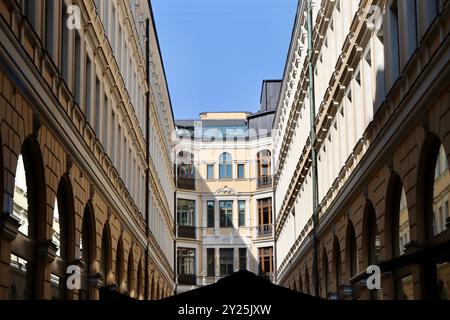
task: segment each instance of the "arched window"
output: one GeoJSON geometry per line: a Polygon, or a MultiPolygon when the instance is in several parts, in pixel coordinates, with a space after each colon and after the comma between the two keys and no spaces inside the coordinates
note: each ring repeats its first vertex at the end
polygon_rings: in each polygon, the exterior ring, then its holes
{"type": "Polygon", "coordinates": [[[80,245],[81,259],[85,267],[82,270],[82,278],[83,280],[80,292],[80,299],[86,300],[91,298],[89,292],[89,278],[94,275],[95,251],[96,246],[95,243],[95,222],[94,215],[91,203],[88,203],[84,211],[81,236],[80,241],[80,245]]]}
{"type": "Polygon", "coordinates": [[[45,262],[35,260],[36,250],[37,245],[46,241],[46,236],[45,229],[47,222],[47,217],[45,209],[46,205],[45,180],[44,167],[39,145],[34,138],[27,138],[22,147],[21,153],[18,157],[15,178],[12,215],[20,221],[19,233],[11,245],[10,266],[10,299],[18,300],[27,299],[41,298],[42,288],[44,284],[41,277],[35,277],[36,268],[36,264],[45,262]]]}
{"type": "Polygon", "coordinates": [[[341,273],[342,275],[341,268],[341,254],[340,245],[338,240],[336,236],[334,237],[333,250],[334,271],[335,279],[335,284],[336,298],[339,299],[340,297],[340,288],[342,279],[341,278],[341,273]]]}
{"type": "Polygon", "coordinates": [[[134,261],[132,249],[131,248],[129,254],[128,258],[127,275],[127,282],[128,290],[127,290],[129,295],[132,296],[134,295],[134,261]]]}
{"type": "Polygon", "coordinates": [[[446,151],[441,143],[436,159],[434,169],[433,198],[433,216],[431,220],[432,226],[432,235],[435,236],[442,233],[447,230],[447,225],[450,221],[446,221],[449,218],[448,205],[450,191],[449,172],[449,166],[446,151]]]}
{"type": "Polygon", "coordinates": [[[62,177],[58,187],[53,211],[52,236],[52,241],[57,247],[56,257],[51,267],[52,271],[51,277],[52,289],[52,299],[63,299],[68,298],[73,294],[67,290],[66,281],[67,276],[66,271],[66,267],[68,263],[75,260],[75,254],[74,249],[75,245],[74,236],[74,214],[73,193],[70,180],[70,178],[66,175],[62,177]]]}
{"type": "Polygon", "coordinates": [[[355,277],[358,273],[358,253],[356,237],[355,231],[353,225],[353,224],[349,219],[347,227],[346,246],[346,255],[348,263],[348,270],[351,278],[355,277]]]}
{"type": "Polygon", "coordinates": [[[365,212],[364,225],[364,233],[366,252],[366,262],[368,266],[378,264],[379,260],[380,248],[380,239],[378,234],[378,230],[376,217],[374,208],[371,202],[369,200],[366,204],[365,212]]]}
{"type": "MultiPolygon", "coordinates": [[[[29,223],[28,198],[26,173],[22,155],[19,155],[16,171],[13,204],[13,214],[20,222],[19,232],[20,232],[19,236],[28,240],[31,245],[32,241],[29,229],[32,227],[29,223]]],[[[11,256],[11,278],[10,299],[15,299],[20,300],[34,298],[32,284],[34,277],[32,260],[27,257],[22,256],[20,257],[12,253],[11,256]]]]}
{"type": "Polygon", "coordinates": [[[266,186],[271,186],[272,182],[271,175],[271,152],[268,150],[264,150],[257,153],[257,171],[258,185],[259,187],[266,186]]]}
{"type": "Polygon", "coordinates": [[[230,154],[228,153],[222,153],[219,159],[219,178],[222,179],[232,179],[232,158],[230,154]]]}
{"type": "MultiPolygon", "coordinates": [[[[367,201],[365,209],[364,220],[364,228],[363,235],[365,250],[366,258],[365,256],[366,265],[369,266],[374,265],[378,265],[379,261],[380,253],[380,240],[379,236],[375,211],[373,205],[370,201],[367,201]]],[[[378,299],[378,290],[370,290],[370,295],[372,300],[378,299]]]]}
{"type": "Polygon", "coordinates": [[[428,263],[424,265],[424,278],[422,282],[424,286],[425,292],[424,297],[430,299],[450,299],[450,286],[447,275],[450,273],[450,254],[446,245],[449,239],[447,226],[449,219],[448,209],[450,198],[450,178],[448,162],[448,153],[437,136],[433,135],[429,135],[425,141],[419,165],[418,198],[418,202],[421,214],[417,219],[423,219],[424,228],[422,232],[424,235],[420,241],[424,241],[430,253],[427,259],[428,263]]]}
{"type": "Polygon", "coordinates": [[[122,239],[120,238],[117,245],[116,253],[115,272],[116,284],[119,292],[122,292],[123,274],[123,248],[122,239]]]}
{"type": "Polygon", "coordinates": [[[102,244],[100,262],[100,270],[101,274],[103,277],[103,285],[105,286],[109,285],[110,276],[111,270],[111,236],[109,227],[108,222],[106,222],[103,230],[102,239],[102,244]]]}

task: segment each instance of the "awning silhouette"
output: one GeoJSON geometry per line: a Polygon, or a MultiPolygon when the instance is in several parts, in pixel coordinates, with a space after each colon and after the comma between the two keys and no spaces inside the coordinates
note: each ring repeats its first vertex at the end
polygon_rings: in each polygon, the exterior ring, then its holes
{"type": "Polygon", "coordinates": [[[196,304],[207,303],[212,304],[235,303],[243,304],[244,303],[272,303],[276,301],[288,304],[295,304],[303,301],[306,302],[321,301],[318,298],[279,286],[272,283],[268,280],[247,271],[240,271],[220,280],[216,283],[170,297],[162,301],[174,304],[189,303],[196,304]]]}

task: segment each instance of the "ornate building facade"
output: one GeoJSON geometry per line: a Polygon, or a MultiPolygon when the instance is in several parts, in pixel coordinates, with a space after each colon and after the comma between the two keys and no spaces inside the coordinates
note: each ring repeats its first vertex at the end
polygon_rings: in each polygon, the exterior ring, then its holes
{"type": "Polygon", "coordinates": [[[175,188],[170,135],[175,129],[171,105],[150,4],[143,0],[117,1],[102,0],[52,1],[0,0],[0,186],[1,190],[0,245],[0,299],[100,299],[109,291],[139,299],[158,299],[172,294],[175,287],[174,262],[174,200],[175,188]],[[67,281],[74,270],[80,270],[80,287],[68,288],[67,281]]]}
{"type": "Polygon", "coordinates": [[[280,81],[264,81],[261,97],[261,110],[257,113],[239,112],[219,113],[207,112],[200,114],[200,120],[190,120],[176,121],[178,141],[175,148],[177,185],[177,292],[182,292],[201,286],[214,283],[219,279],[239,270],[248,270],[273,280],[274,267],[272,161],[272,142],[271,131],[280,85],[280,81]]]}
{"type": "Polygon", "coordinates": [[[296,20],[284,75],[274,126],[278,131],[274,138],[274,167],[276,266],[278,283],[294,289],[332,299],[450,299],[450,235],[449,224],[450,178],[448,165],[450,148],[450,81],[449,52],[450,7],[448,1],[370,0],[305,1],[299,1],[296,20]],[[369,290],[366,285],[367,268],[372,265],[379,266],[381,271],[381,289],[369,290]]]}

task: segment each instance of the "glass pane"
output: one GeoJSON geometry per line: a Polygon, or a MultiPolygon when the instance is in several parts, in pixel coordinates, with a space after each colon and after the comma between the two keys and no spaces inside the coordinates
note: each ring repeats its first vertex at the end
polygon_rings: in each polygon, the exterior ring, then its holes
{"type": "Polygon", "coordinates": [[[60,241],[60,227],[59,212],[59,208],[57,199],[55,199],[54,209],[53,214],[53,218],[52,231],[53,229],[52,239],[53,243],[57,245],[57,250],[56,254],[59,258],[61,256],[60,241]]]}
{"type": "Polygon", "coordinates": [[[399,242],[398,241],[399,247],[399,251],[400,255],[403,255],[405,250],[405,246],[409,241],[410,234],[409,225],[409,218],[407,205],[406,200],[406,196],[404,188],[402,188],[401,199],[400,197],[399,218],[399,228],[398,232],[399,242]]]}
{"type": "Polygon", "coordinates": [[[414,298],[414,294],[413,281],[412,274],[397,280],[396,283],[396,291],[397,291],[396,295],[397,295],[396,299],[401,300],[413,300],[414,298]]]}
{"type": "Polygon", "coordinates": [[[450,188],[448,188],[450,181],[449,168],[446,153],[442,145],[441,146],[435,167],[435,178],[433,190],[433,216],[432,220],[433,230],[433,234],[434,236],[439,234],[446,230],[447,219],[445,211],[445,201],[447,200],[450,193],[450,188]]]}
{"type": "Polygon", "coordinates": [[[60,277],[54,274],[51,274],[51,280],[52,298],[54,300],[59,300],[63,298],[62,295],[62,291],[60,287],[61,279],[60,277]]]}
{"type": "Polygon", "coordinates": [[[177,204],[177,219],[178,225],[183,226],[194,226],[195,216],[195,201],[193,200],[178,199],[177,204]]]}
{"type": "Polygon", "coordinates": [[[441,264],[437,264],[436,269],[437,267],[437,282],[438,296],[440,300],[450,300],[450,263],[446,262],[441,264]]]}
{"type": "Polygon", "coordinates": [[[27,283],[29,284],[30,279],[26,279],[31,275],[29,268],[30,263],[26,260],[19,257],[11,253],[10,259],[11,281],[9,297],[13,300],[23,300],[31,298],[30,292],[30,288],[28,288],[27,283]]]}
{"type": "Polygon", "coordinates": [[[13,200],[14,203],[13,208],[13,216],[17,218],[20,222],[19,232],[20,232],[28,237],[29,232],[28,213],[28,207],[27,190],[26,177],[23,159],[22,155],[19,155],[16,172],[15,179],[14,197],[13,200]]]}
{"type": "Polygon", "coordinates": [[[232,176],[232,166],[230,165],[226,165],[226,178],[231,178],[232,176]]]}
{"type": "Polygon", "coordinates": [[[207,168],[207,179],[213,179],[214,177],[214,166],[212,165],[208,165],[207,168]]]}

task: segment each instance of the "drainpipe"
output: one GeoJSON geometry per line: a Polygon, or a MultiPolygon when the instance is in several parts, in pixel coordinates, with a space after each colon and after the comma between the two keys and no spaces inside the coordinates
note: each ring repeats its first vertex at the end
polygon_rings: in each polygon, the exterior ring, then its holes
{"type": "Polygon", "coordinates": [[[149,148],[150,134],[150,87],[150,43],[149,45],[150,37],[150,26],[149,19],[146,19],[146,42],[145,46],[146,68],[146,81],[148,86],[148,90],[146,94],[146,127],[145,131],[146,141],[146,160],[145,187],[145,209],[146,231],[147,242],[145,260],[145,283],[146,283],[144,292],[146,301],[148,299],[149,283],[149,240],[150,236],[149,227],[150,215],[149,208],[150,178],[149,166],[150,158],[149,148]]]}
{"type": "Polygon", "coordinates": [[[312,35],[313,29],[312,22],[313,18],[312,5],[312,0],[307,0],[307,22],[308,44],[308,67],[309,87],[308,92],[310,100],[310,124],[311,128],[310,135],[312,166],[313,199],[313,211],[312,215],[313,223],[313,274],[315,294],[316,297],[320,296],[319,287],[318,252],[317,226],[318,222],[318,183],[317,174],[318,176],[317,167],[317,153],[315,148],[316,142],[315,113],[315,102],[314,79],[314,74],[312,60],[314,51],[313,50],[312,35]]]}

